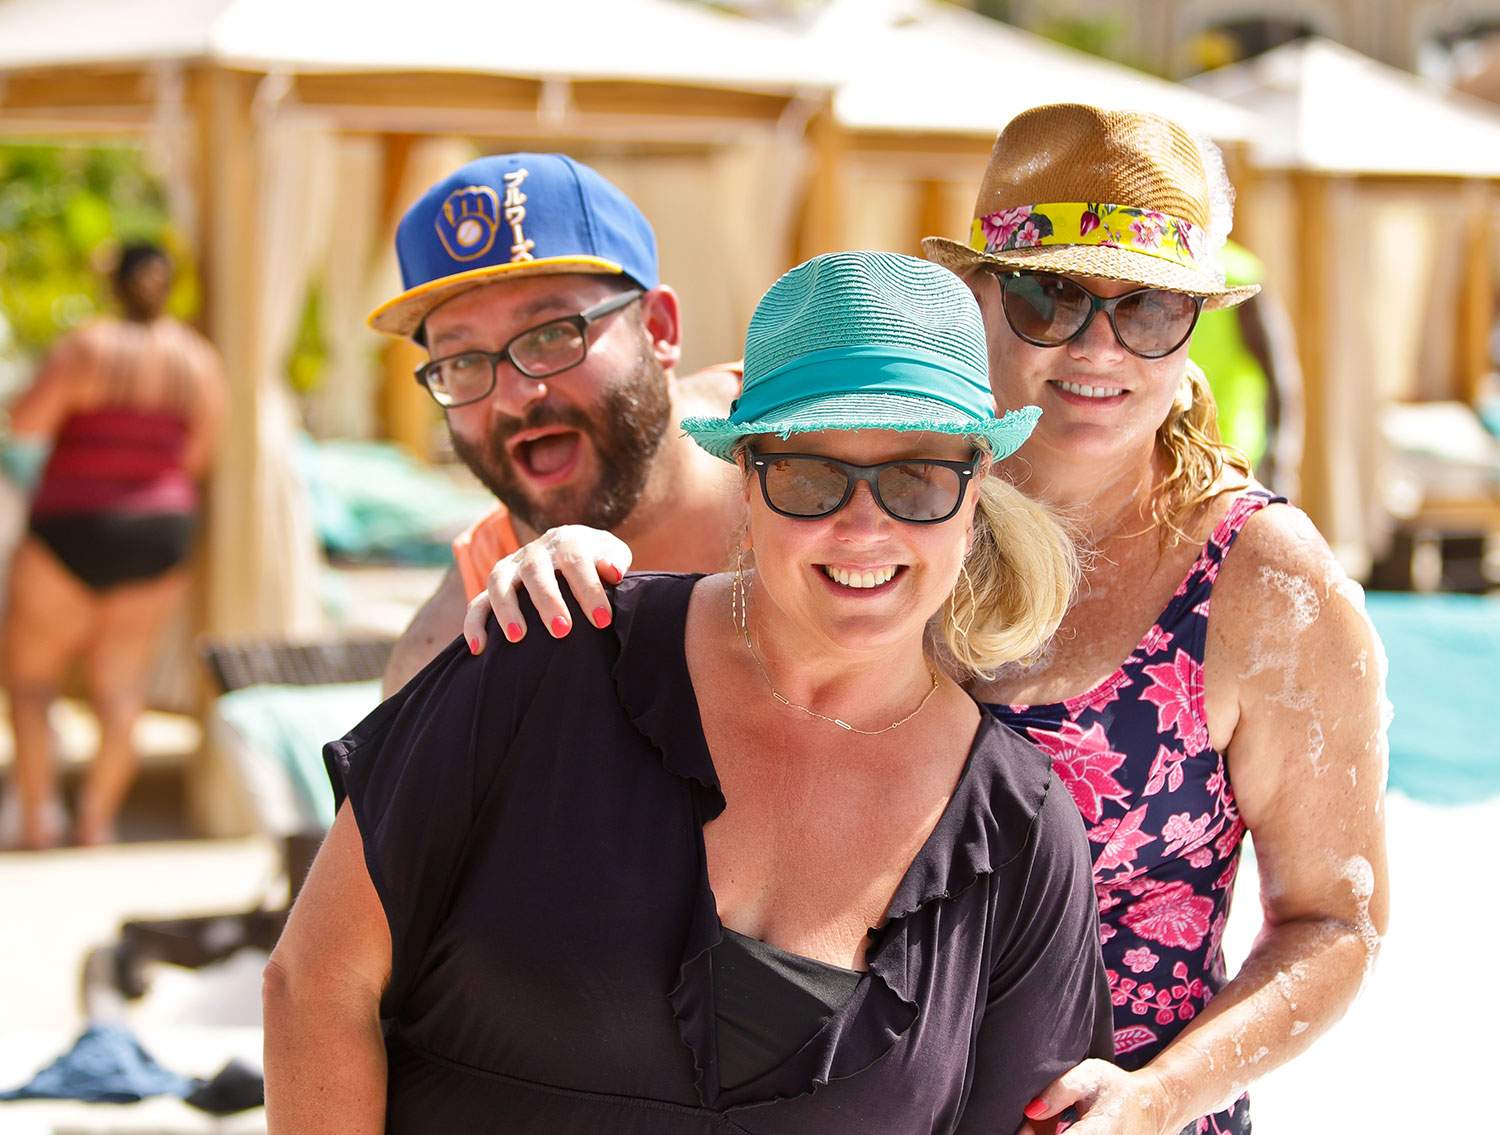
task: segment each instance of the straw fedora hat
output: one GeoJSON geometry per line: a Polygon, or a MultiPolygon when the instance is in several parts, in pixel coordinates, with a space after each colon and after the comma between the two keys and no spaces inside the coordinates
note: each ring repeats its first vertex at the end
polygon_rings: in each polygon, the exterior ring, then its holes
{"type": "Polygon", "coordinates": [[[1257,294],[1259,286],[1228,287],[1208,243],[1211,191],[1199,146],[1183,128],[1155,114],[1104,110],[1086,105],[1054,104],[1033,108],[1015,117],[999,135],[980,187],[968,244],[933,236],[922,241],[927,258],[961,274],[976,266],[1047,271],[1133,283],[1206,297],[1205,309],[1231,308],[1257,294]]]}

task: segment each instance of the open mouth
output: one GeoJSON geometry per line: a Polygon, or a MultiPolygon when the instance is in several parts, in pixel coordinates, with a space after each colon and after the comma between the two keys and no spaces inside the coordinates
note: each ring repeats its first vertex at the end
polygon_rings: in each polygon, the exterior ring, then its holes
{"type": "Polygon", "coordinates": [[[1062,393],[1072,396],[1070,400],[1103,401],[1118,398],[1129,392],[1124,388],[1116,386],[1094,385],[1058,380],[1050,380],[1049,384],[1062,393]]]}
{"type": "Polygon", "coordinates": [[[583,436],[578,430],[564,429],[548,431],[527,431],[514,437],[509,444],[510,453],[516,466],[532,480],[544,483],[554,483],[567,478],[576,465],[582,449],[583,436]]]}
{"type": "Polygon", "coordinates": [[[845,566],[824,564],[820,566],[822,573],[838,587],[852,590],[873,591],[888,587],[896,576],[905,570],[904,565],[883,565],[868,567],[845,566]]]}

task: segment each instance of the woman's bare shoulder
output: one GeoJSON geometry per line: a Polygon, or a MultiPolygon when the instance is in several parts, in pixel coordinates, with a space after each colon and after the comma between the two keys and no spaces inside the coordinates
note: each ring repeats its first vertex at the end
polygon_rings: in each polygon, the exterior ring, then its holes
{"type": "Polygon", "coordinates": [[[220,365],[219,353],[213,343],[202,333],[190,324],[174,319],[160,320],[160,331],[176,348],[184,352],[195,366],[205,369],[217,370],[220,365]]]}
{"type": "Polygon", "coordinates": [[[1284,504],[1270,504],[1253,514],[1245,523],[1224,561],[1216,591],[1216,599],[1226,591],[1249,591],[1253,596],[1265,590],[1255,583],[1263,584],[1277,573],[1286,573],[1302,579],[1321,590],[1348,579],[1327,542],[1308,516],[1299,507],[1284,504]]]}
{"type": "Polygon", "coordinates": [[[1210,632],[1211,647],[1229,648],[1255,670],[1255,654],[1273,643],[1297,639],[1331,654],[1356,653],[1369,645],[1368,622],[1363,613],[1363,590],[1346,573],[1321,533],[1303,511],[1287,504],[1265,506],[1247,521],[1224,561],[1215,587],[1210,632]]]}

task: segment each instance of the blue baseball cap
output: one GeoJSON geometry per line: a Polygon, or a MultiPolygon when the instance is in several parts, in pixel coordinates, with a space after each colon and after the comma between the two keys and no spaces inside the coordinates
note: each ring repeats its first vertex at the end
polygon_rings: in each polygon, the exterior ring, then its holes
{"type": "Polygon", "coordinates": [[[417,336],[427,315],[440,304],[472,288],[513,276],[572,273],[623,275],[647,291],[659,284],[655,234],[646,218],[628,197],[594,170],[562,154],[520,153],[485,157],[465,165],[428,190],[403,216],[395,236],[404,292],[373,310],[367,321],[372,329],[402,336],[417,336]]]}

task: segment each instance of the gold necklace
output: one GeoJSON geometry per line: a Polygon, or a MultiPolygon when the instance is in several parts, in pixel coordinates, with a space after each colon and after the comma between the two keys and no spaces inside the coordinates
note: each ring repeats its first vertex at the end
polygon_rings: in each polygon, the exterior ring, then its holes
{"type": "Polygon", "coordinates": [[[909,721],[922,711],[938,688],[939,678],[936,669],[930,667],[932,684],[918,705],[907,715],[878,730],[862,730],[839,718],[825,715],[806,706],[794,703],[777,691],[765,666],[754,647],[748,625],[748,594],[743,571],[743,551],[737,553],[737,562],[731,590],[731,620],[739,629],[749,652],[774,700],[809,716],[832,724],[846,731],[865,736],[877,736],[893,730],[909,721]]]}

